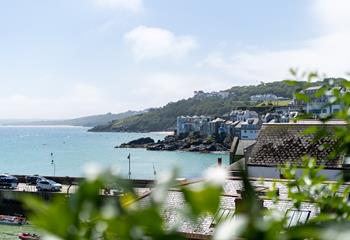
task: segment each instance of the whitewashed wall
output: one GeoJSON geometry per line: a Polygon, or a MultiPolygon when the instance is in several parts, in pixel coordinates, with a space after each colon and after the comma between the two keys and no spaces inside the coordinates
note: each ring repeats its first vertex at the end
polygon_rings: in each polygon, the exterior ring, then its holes
{"type": "MultiPolygon", "coordinates": [[[[248,173],[249,177],[255,177],[274,178],[280,178],[280,171],[277,167],[273,167],[253,166],[248,166],[248,173]]],[[[338,169],[323,169],[320,174],[325,176],[329,180],[336,180],[342,177],[343,175],[343,171],[338,169]]],[[[301,169],[297,171],[297,176],[301,176],[302,169],[301,171],[301,169]]]]}

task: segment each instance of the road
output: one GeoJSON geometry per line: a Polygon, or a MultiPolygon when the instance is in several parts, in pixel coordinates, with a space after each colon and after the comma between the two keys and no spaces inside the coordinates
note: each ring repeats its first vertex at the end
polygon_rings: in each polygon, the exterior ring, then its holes
{"type": "MultiPolygon", "coordinates": [[[[24,183],[19,183],[17,189],[16,189],[12,191],[25,192],[37,192],[36,186],[34,185],[28,185],[24,183]]],[[[135,191],[138,196],[142,196],[148,193],[152,189],[148,188],[134,188],[135,191]]],[[[69,192],[70,194],[75,192],[77,190],[78,186],[76,185],[72,185],[69,190],[69,192]]],[[[62,185],[61,193],[67,193],[68,191],[69,185],[62,185]]],[[[116,195],[117,193],[112,190],[109,195],[116,195]]],[[[105,195],[107,195],[103,193],[105,192],[101,190],[101,194],[105,195]]]]}

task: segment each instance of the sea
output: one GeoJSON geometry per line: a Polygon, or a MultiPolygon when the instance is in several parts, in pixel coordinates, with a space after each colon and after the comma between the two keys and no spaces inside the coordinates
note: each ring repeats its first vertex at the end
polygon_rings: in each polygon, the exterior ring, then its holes
{"type": "Polygon", "coordinates": [[[222,158],[224,166],[228,164],[229,160],[228,154],[210,153],[197,153],[177,151],[148,151],[144,149],[137,149],[115,148],[115,146],[142,137],[150,137],[157,141],[163,139],[168,134],[164,133],[127,133],[105,132],[101,133],[91,132],[87,132],[88,128],[82,127],[58,126],[0,126],[0,174],[5,173],[23,175],[27,175],[36,174],[48,176],[66,176],[77,177],[84,176],[84,170],[85,166],[93,164],[99,165],[103,168],[113,167],[118,169],[120,174],[124,177],[128,177],[129,165],[128,157],[130,153],[130,166],[132,179],[155,179],[163,172],[170,171],[177,168],[180,177],[189,179],[200,177],[204,170],[217,164],[217,158],[222,158]]]}

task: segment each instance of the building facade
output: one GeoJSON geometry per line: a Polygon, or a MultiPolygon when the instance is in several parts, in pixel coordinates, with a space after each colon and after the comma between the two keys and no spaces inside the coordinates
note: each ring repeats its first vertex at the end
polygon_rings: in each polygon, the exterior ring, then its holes
{"type": "Polygon", "coordinates": [[[258,118],[250,118],[246,121],[241,123],[241,134],[240,138],[246,140],[253,140],[257,138],[259,134],[262,123],[262,121],[258,118]]]}
{"type": "Polygon", "coordinates": [[[305,95],[307,95],[310,99],[310,101],[306,103],[306,105],[305,109],[307,113],[318,117],[325,117],[337,112],[341,111],[341,105],[339,104],[333,104],[332,102],[333,98],[333,94],[327,93],[320,97],[316,97],[315,94],[318,90],[320,90],[322,86],[313,86],[315,87],[310,87],[304,90],[305,95]]]}

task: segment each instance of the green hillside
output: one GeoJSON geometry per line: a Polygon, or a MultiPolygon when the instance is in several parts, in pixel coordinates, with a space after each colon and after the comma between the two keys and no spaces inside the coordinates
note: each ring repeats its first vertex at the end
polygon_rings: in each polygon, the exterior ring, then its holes
{"type": "Polygon", "coordinates": [[[236,86],[225,91],[230,93],[228,97],[224,98],[216,96],[203,98],[200,99],[195,97],[170,103],[160,108],[151,109],[146,113],[141,114],[114,121],[110,124],[95,127],[90,131],[119,131],[140,132],[159,131],[174,130],[176,123],[176,117],[182,115],[205,115],[220,116],[237,108],[256,106],[256,103],[250,103],[250,96],[258,94],[264,94],[271,93],[281,97],[292,98],[295,90],[302,87],[306,83],[300,83],[299,86],[290,86],[281,81],[278,82],[264,83],[254,86],[236,86]]]}
{"type": "Polygon", "coordinates": [[[143,111],[128,111],[126,112],[116,114],[110,113],[109,113],[98,115],[94,115],[77,118],[72,119],[60,120],[36,120],[38,121],[30,120],[0,120],[0,125],[61,125],[76,126],[93,127],[99,125],[105,125],[109,124],[114,121],[129,117],[138,114],[145,112],[143,111]]]}

